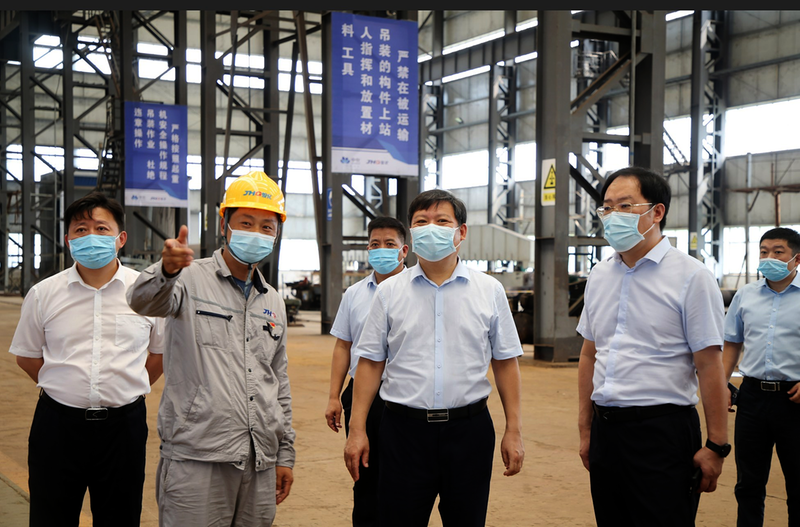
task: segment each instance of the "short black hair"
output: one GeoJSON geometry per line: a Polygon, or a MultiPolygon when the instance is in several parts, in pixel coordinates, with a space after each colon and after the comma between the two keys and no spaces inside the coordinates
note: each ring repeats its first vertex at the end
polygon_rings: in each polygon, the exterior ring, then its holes
{"type": "Polygon", "coordinates": [[[406,243],[406,227],[397,219],[390,216],[379,216],[370,221],[368,225],[368,236],[371,236],[372,231],[376,229],[394,229],[397,233],[403,245],[406,243]]]}
{"type": "Polygon", "coordinates": [[[65,232],[69,233],[69,228],[72,221],[87,217],[92,218],[92,211],[96,208],[103,208],[111,213],[115,221],[120,232],[125,231],[125,215],[123,207],[116,199],[108,197],[101,191],[94,190],[82,198],[78,199],[68,206],[64,213],[65,232]]]}
{"type": "Polygon", "coordinates": [[[455,216],[459,226],[466,223],[467,217],[467,212],[466,207],[463,202],[450,192],[442,189],[432,189],[421,193],[414,198],[409,206],[408,217],[409,226],[411,224],[414,213],[421,210],[427,210],[441,202],[447,202],[451,204],[454,210],[455,216]]]}
{"type": "Polygon", "coordinates": [[[769,230],[762,235],[759,244],[765,240],[786,240],[789,247],[795,255],[800,251],[800,233],[792,229],[783,227],[778,227],[769,230]]]}
{"type": "Polygon", "coordinates": [[[604,199],[608,188],[613,181],[619,177],[624,176],[637,178],[641,193],[647,202],[654,204],[663,204],[665,208],[664,215],[660,223],[660,230],[663,231],[666,226],[667,214],[669,210],[671,195],[671,189],[667,181],[663,176],[645,168],[633,166],[631,166],[617,170],[607,177],[601,193],[601,199],[604,199]]]}

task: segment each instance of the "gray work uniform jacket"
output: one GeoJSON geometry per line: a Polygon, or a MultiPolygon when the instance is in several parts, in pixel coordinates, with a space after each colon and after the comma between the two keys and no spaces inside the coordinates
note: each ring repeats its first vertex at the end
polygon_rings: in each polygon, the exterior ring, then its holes
{"type": "Polygon", "coordinates": [[[145,269],[127,292],[127,300],[132,309],[141,315],[167,317],[165,328],[166,338],[163,360],[165,384],[160,403],[157,422],[162,457],[174,460],[191,460],[209,462],[229,462],[244,468],[248,456],[251,437],[254,445],[256,471],[278,465],[293,468],[295,457],[290,387],[287,371],[285,304],[275,289],[268,285],[257,268],[254,274],[253,286],[248,299],[234,281],[220,248],[210,257],[197,260],[170,279],[164,275],[159,261],[145,269]]]}

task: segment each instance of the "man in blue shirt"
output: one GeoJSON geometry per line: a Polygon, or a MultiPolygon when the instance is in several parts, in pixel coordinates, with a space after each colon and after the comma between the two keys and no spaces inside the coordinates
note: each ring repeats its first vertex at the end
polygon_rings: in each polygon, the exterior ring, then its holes
{"type": "Polygon", "coordinates": [[[774,447],[777,451],[786,484],[789,526],[800,526],[800,450],[796,447],[800,433],[800,326],[798,317],[800,312],[800,278],[797,271],[800,260],[800,233],[788,228],[775,228],[765,232],[760,241],[760,271],[765,277],[739,289],[732,300],[725,319],[723,359],[727,377],[731,375],[740,357],[739,370],[743,376],[737,401],[738,410],[736,418],[734,438],[737,479],[735,494],[738,504],[738,527],[763,525],[766,489],[774,447]]]}
{"type": "MultiPolygon", "coordinates": [[[[408,252],[405,226],[396,218],[381,215],[368,223],[368,259],[374,270],[370,275],[350,287],[345,291],[330,333],[337,338],[332,357],[329,402],[325,414],[327,425],[337,434],[341,426],[341,414],[345,413],[345,432],[349,436],[349,420],[351,412],[353,385],[359,358],[353,354],[352,345],[360,336],[377,286],[385,280],[407,270],[403,262],[408,252]],[[345,378],[349,372],[350,380],[346,388],[342,391],[345,378]]],[[[367,416],[366,431],[372,454],[372,464],[361,469],[359,479],[354,483],[352,520],[354,527],[378,526],[378,506],[377,499],[379,438],[378,433],[385,402],[376,394],[367,416]]]]}
{"type": "Polygon", "coordinates": [[[408,213],[413,250],[419,258],[419,264],[378,285],[368,316],[354,352],[359,359],[354,387],[350,432],[343,457],[353,480],[359,481],[361,467],[368,467],[372,456],[365,428],[370,405],[379,388],[386,407],[381,420],[378,496],[381,527],[426,527],[437,495],[443,526],[480,527],[485,526],[496,433],[486,403],[492,387],[486,376],[490,364],[505,415],[505,432],[500,446],[506,477],[520,472],[524,456],[520,410],[521,377],[517,358],[523,353],[503,286],[496,278],[469,268],[458,258],[458,250],[467,233],[465,205],[448,191],[436,189],[421,193],[411,202],[408,213]]]}
{"type": "Polygon", "coordinates": [[[702,263],[671,246],[662,233],[671,201],[671,190],[663,176],[642,168],[629,166],[608,176],[602,191],[603,205],[597,211],[604,225],[604,236],[616,253],[593,267],[586,284],[584,306],[577,330],[584,338],[578,369],[580,456],[589,474],[594,509],[598,527],[640,525],[668,527],[693,526],[701,492],[713,492],[730,446],[727,442],[726,386],[722,358],[724,308],[721,291],[710,271],[702,263]],[[698,411],[698,387],[702,398],[708,436],[703,447],[698,411]]]}

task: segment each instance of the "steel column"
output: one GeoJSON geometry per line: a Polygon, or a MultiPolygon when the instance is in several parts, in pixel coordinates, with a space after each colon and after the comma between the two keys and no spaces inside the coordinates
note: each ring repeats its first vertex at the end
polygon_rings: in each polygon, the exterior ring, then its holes
{"type": "Polygon", "coordinates": [[[569,216],[569,197],[570,187],[569,160],[571,132],[570,103],[571,70],[563,66],[571,63],[572,18],[569,11],[538,11],[537,44],[538,50],[536,92],[537,109],[536,128],[537,154],[535,206],[534,339],[534,359],[563,362],[578,356],[581,342],[575,331],[577,319],[568,316],[568,270],[569,223],[563,220],[569,216]],[[542,182],[547,175],[542,173],[542,160],[554,159],[556,168],[556,197],[554,206],[542,206],[542,182]]]}
{"type": "Polygon", "coordinates": [[[34,239],[35,213],[33,209],[33,196],[35,191],[34,178],[35,120],[35,98],[33,78],[34,70],[30,14],[24,11],[19,13],[20,18],[19,27],[19,51],[20,61],[21,119],[22,171],[22,197],[21,201],[22,221],[21,229],[23,258],[22,262],[21,293],[24,297],[35,282],[34,254],[35,250],[34,239]]]}
{"type": "Polygon", "coordinates": [[[217,82],[222,79],[222,60],[215,58],[216,44],[216,11],[202,11],[200,24],[202,68],[201,79],[201,151],[202,163],[201,212],[200,257],[209,257],[219,246],[219,206],[224,189],[223,182],[216,179],[216,109],[217,82]]]}
{"type": "MultiPolygon", "coordinates": [[[[173,11],[173,18],[174,38],[173,47],[171,51],[171,62],[174,69],[175,76],[174,87],[174,99],[176,105],[188,106],[188,84],[186,76],[187,67],[186,52],[188,45],[187,13],[184,9],[177,11],[173,11]]],[[[175,214],[174,219],[174,233],[166,233],[176,237],[180,226],[188,224],[188,215],[189,205],[185,208],[181,207],[173,209],[175,214]]]]}

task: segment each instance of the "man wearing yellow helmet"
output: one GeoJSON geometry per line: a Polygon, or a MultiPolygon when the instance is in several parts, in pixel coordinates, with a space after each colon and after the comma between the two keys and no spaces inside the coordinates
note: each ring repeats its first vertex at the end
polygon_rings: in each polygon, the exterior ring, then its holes
{"type": "Polygon", "coordinates": [[[203,526],[217,524],[268,527],[274,520],[276,508],[288,495],[293,481],[292,469],[295,458],[290,389],[287,371],[285,304],[275,289],[268,284],[256,265],[268,256],[286,218],[284,197],[276,183],[263,172],[251,172],[236,179],[227,190],[220,208],[223,245],[211,257],[195,260],[187,242],[188,228],[182,225],[177,238],[165,241],[161,260],[144,270],[127,294],[128,302],[137,313],[166,317],[165,384],[157,417],[161,453],[156,476],[156,489],[160,526],[203,526]]]}

